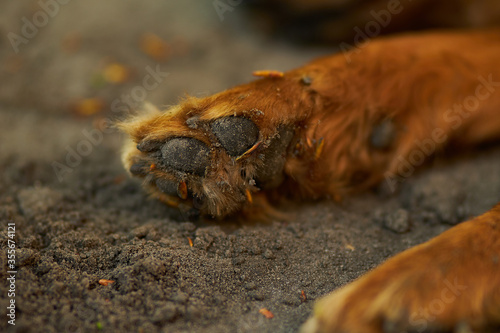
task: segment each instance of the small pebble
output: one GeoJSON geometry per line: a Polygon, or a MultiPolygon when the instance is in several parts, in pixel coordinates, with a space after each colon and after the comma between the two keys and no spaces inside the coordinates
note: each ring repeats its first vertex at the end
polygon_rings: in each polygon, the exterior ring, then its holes
{"type": "Polygon", "coordinates": [[[260,301],[262,301],[266,299],[266,296],[264,292],[262,291],[258,291],[259,290],[255,291],[250,291],[248,294],[248,296],[255,300],[260,301]]]}
{"type": "Polygon", "coordinates": [[[177,310],[175,305],[170,303],[156,309],[153,314],[151,318],[153,322],[161,324],[174,321],[177,316],[177,310]]]}
{"type": "Polygon", "coordinates": [[[173,301],[176,303],[184,304],[188,301],[189,297],[186,293],[182,292],[178,292],[173,295],[172,300],[173,301]]]}
{"type": "Polygon", "coordinates": [[[266,249],[263,255],[263,257],[266,259],[274,259],[275,257],[275,256],[271,250],[270,249],[266,249]]]}
{"type": "Polygon", "coordinates": [[[244,288],[248,290],[255,290],[257,288],[257,284],[256,286],[255,282],[250,282],[246,284],[245,284],[244,288]]]}
{"type": "Polygon", "coordinates": [[[398,209],[390,214],[385,218],[383,223],[386,228],[394,232],[399,233],[403,233],[408,231],[410,227],[409,212],[404,209],[398,209]]]}

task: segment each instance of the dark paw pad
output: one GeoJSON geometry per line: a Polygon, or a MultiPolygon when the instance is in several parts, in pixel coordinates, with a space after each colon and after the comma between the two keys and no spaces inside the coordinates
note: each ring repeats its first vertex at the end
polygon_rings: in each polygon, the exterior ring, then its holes
{"type": "Polygon", "coordinates": [[[176,182],[169,180],[160,178],[155,181],[157,188],[164,193],[169,195],[174,196],[178,195],[178,185],[176,182]]]}
{"type": "Polygon", "coordinates": [[[219,141],[226,150],[230,156],[236,157],[242,155],[248,150],[257,142],[259,135],[259,130],[255,124],[251,120],[241,117],[227,117],[212,121],[211,128],[219,141]]]}
{"type": "Polygon", "coordinates": [[[209,148],[202,142],[198,140],[190,138],[175,138],[166,142],[161,149],[163,161],[167,167],[180,171],[192,173],[199,175],[204,175],[206,169],[209,164],[209,148]]]}
{"type": "Polygon", "coordinates": [[[147,170],[148,171],[145,165],[141,163],[136,163],[132,165],[131,166],[129,169],[130,173],[136,176],[141,176],[143,177],[147,175],[148,174],[147,170]]]}
{"type": "Polygon", "coordinates": [[[159,150],[163,144],[163,142],[155,141],[147,141],[147,140],[142,142],[137,145],[137,149],[142,152],[151,152],[157,150],[159,150]]]}

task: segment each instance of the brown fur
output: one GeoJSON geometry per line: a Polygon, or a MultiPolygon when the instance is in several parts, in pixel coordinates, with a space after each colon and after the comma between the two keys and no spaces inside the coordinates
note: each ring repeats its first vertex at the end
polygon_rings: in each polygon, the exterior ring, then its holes
{"type": "MultiPolygon", "coordinates": [[[[500,138],[500,30],[486,30],[473,32],[411,34],[376,40],[346,54],[341,53],[320,59],[284,74],[282,78],[268,77],[204,98],[188,98],[179,105],[163,112],[153,109],[120,125],[131,137],[132,143],[126,144],[123,158],[126,169],[138,161],[151,164],[148,156],[135,148],[138,143],[151,140],[162,141],[176,137],[193,137],[210,146],[210,164],[204,176],[181,175],[152,168],[145,180],[145,186],[159,199],[173,206],[190,205],[191,201],[164,195],[151,183],[151,179],[162,178],[185,183],[195,195],[205,196],[207,201],[201,212],[218,217],[245,211],[250,217],[272,211],[267,199],[283,196],[290,188],[301,198],[337,197],[369,188],[385,179],[389,181],[408,176],[404,171],[405,160],[419,166],[427,157],[453,143],[464,147],[500,138]],[[234,159],[214,143],[215,139],[206,126],[212,120],[233,115],[243,116],[253,121],[260,131],[259,142],[249,153],[234,159]],[[281,140],[279,128],[293,130],[293,138],[287,148],[283,149],[284,168],[273,176],[282,183],[259,189],[251,181],[266,164],[258,156],[266,151],[274,140],[281,140]],[[387,145],[375,148],[371,139],[377,126],[388,121],[394,126],[387,145]],[[199,128],[188,127],[188,118],[200,122],[199,128]],[[420,145],[430,140],[433,148],[426,152],[420,145]]],[[[445,309],[428,327],[451,329],[462,321],[475,328],[500,323],[499,228],[500,207],[476,219],[458,226],[429,242],[401,254],[354,283],[332,295],[319,305],[315,319],[307,326],[310,331],[333,332],[381,332],[387,323],[404,328],[411,327],[410,316],[418,306],[428,304],[443,287],[443,281],[456,279],[470,287],[460,299],[445,309]]]]}
{"type": "Polygon", "coordinates": [[[375,333],[381,332],[383,327],[391,327],[394,332],[414,331],[421,332],[425,329],[441,329],[448,332],[463,323],[478,332],[483,332],[489,327],[500,324],[500,204],[494,209],[470,221],[462,223],[431,240],[401,253],[349,285],[336,291],[319,302],[315,309],[315,318],[305,325],[304,332],[352,332],[375,333]]]}
{"type": "MultiPolygon", "coordinates": [[[[495,116],[500,105],[500,92],[497,88],[475,111],[466,116],[458,115],[460,124],[445,117],[445,113],[456,104],[461,104],[467,96],[473,96],[480,82],[477,77],[500,79],[500,68],[497,64],[497,56],[500,52],[500,38],[497,30],[489,32],[461,33],[440,33],[394,37],[371,42],[362,49],[317,60],[301,68],[285,73],[284,78],[264,78],[203,99],[190,98],[165,112],[153,111],[146,115],[121,125],[136,144],[144,140],[164,140],[170,137],[189,136],[210,144],[210,138],[205,130],[188,128],[186,121],[193,116],[207,122],[224,116],[243,115],[254,121],[259,128],[263,142],[277,135],[277,128],[282,125],[295,129],[294,145],[302,147],[297,151],[289,151],[284,170],[287,179],[282,188],[293,188],[304,197],[333,197],[365,189],[381,181],[388,174],[397,175],[402,160],[418,149],[416,142],[432,137],[434,130],[439,129],[448,139],[435,145],[437,151],[450,141],[456,140],[463,144],[472,144],[499,137],[500,118],[495,116]],[[395,143],[386,149],[372,149],[368,141],[375,124],[389,118],[395,123],[395,143]],[[314,157],[319,140],[325,141],[319,158],[314,157]],[[310,84],[303,84],[306,77],[310,84]]],[[[255,156],[233,163],[225,153],[217,150],[214,154],[212,168],[201,183],[192,181],[194,193],[205,193],[210,201],[206,213],[220,217],[251,207],[241,194],[247,189],[257,193],[257,188],[247,185],[246,179],[239,177],[242,168],[249,177],[255,174],[260,162],[255,156]],[[235,186],[222,192],[212,181],[227,180],[235,186]]],[[[142,154],[132,147],[126,151],[124,162],[128,169],[134,156],[142,154]]]]}

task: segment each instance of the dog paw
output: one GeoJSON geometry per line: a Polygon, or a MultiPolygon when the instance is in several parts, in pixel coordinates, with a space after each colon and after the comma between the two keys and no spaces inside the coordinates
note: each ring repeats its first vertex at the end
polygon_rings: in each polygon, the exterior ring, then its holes
{"type": "Polygon", "coordinates": [[[222,103],[213,103],[212,98],[200,99],[191,98],[181,105],[162,113],[150,106],[146,114],[122,123],[121,127],[130,134],[132,141],[126,146],[123,156],[123,162],[132,175],[143,178],[145,187],[156,197],[172,206],[178,207],[192,218],[202,215],[222,217],[254,204],[262,190],[272,189],[282,184],[285,178],[284,168],[290,145],[296,133],[296,125],[285,118],[280,119],[272,118],[273,113],[266,114],[266,110],[255,107],[247,107],[245,102],[238,106],[236,102],[246,99],[244,95],[236,97],[230,108],[222,103]]]}
{"type": "Polygon", "coordinates": [[[474,220],[460,224],[430,241],[399,254],[366,275],[319,301],[316,306],[314,316],[302,327],[302,332],[341,332],[345,333],[418,332],[496,332],[500,324],[500,205],[496,209],[474,220]]]}

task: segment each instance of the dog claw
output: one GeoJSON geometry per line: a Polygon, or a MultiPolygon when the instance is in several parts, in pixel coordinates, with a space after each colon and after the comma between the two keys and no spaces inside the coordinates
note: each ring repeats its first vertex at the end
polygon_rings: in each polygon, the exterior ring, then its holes
{"type": "Polygon", "coordinates": [[[180,182],[177,188],[177,193],[180,198],[184,200],[187,199],[188,195],[188,190],[186,182],[182,181],[183,182],[180,182]]]}

